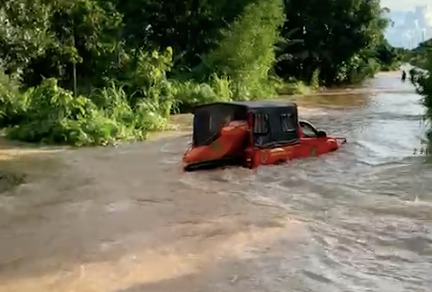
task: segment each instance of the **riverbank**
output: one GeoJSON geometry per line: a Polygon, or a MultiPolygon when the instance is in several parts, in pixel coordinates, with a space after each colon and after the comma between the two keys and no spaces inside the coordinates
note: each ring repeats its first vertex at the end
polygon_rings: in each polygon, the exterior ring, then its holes
{"type": "MultiPolygon", "coordinates": [[[[373,88],[368,87],[367,81],[363,87],[358,87],[322,90],[314,93],[302,95],[283,95],[273,101],[288,102],[294,102],[298,105],[299,115],[305,114],[308,115],[318,112],[317,107],[331,107],[333,108],[360,105],[364,99],[355,97],[361,97],[367,94],[388,93],[394,93],[402,91],[398,88],[396,89],[391,87],[373,88]]],[[[179,114],[170,116],[170,120],[167,128],[171,130],[150,133],[149,139],[152,140],[167,137],[174,137],[184,135],[192,131],[192,114],[179,114]]],[[[32,152],[39,151],[35,149],[42,149],[45,151],[58,151],[62,149],[72,149],[67,146],[63,147],[47,146],[40,147],[33,144],[16,141],[11,141],[6,139],[0,135],[0,155],[7,156],[14,152],[15,148],[20,150],[15,152],[15,155],[20,155],[20,153],[26,153],[30,148],[32,152]]],[[[393,71],[389,72],[381,72],[377,74],[377,78],[384,77],[396,77],[401,73],[398,71],[393,71]]],[[[410,88],[407,92],[413,91],[410,88]]]]}

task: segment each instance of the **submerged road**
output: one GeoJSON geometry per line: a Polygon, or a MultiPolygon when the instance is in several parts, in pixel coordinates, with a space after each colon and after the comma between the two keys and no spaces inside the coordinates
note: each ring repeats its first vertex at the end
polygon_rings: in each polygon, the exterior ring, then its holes
{"type": "MultiPolygon", "coordinates": [[[[339,151],[321,157],[295,161],[285,165],[262,167],[255,171],[233,168],[203,172],[183,173],[178,164],[190,138],[181,134],[148,142],[109,148],[78,149],[45,154],[35,153],[10,154],[4,165],[17,176],[15,188],[0,187],[0,291],[80,291],[128,292],[149,291],[212,291],[272,291],[312,291],[327,292],[350,291],[411,292],[432,290],[432,166],[420,155],[425,128],[422,121],[423,107],[419,104],[420,98],[409,83],[401,83],[398,74],[381,74],[364,85],[365,90],[321,96],[302,98],[296,101],[303,107],[301,115],[329,133],[347,137],[348,143],[339,151]]],[[[0,159],[5,157],[15,150],[0,149],[0,159]]]]}

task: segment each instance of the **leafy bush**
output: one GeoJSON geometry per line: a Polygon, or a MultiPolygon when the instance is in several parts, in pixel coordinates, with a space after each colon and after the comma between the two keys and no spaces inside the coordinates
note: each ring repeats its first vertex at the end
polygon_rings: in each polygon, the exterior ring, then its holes
{"type": "Polygon", "coordinates": [[[98,111],[94,103],[90,100],[81,96],[76,98],[73,97],[72,93],[59,87],[56,79],[46,79],[39,87],[29,89],[26,93],[28,97],[28,102],[23,110],[25,114],[22,120],[16,125],[8,129],[7,134],[10,138],[30,142],[61,143],[69,143],[77,145],[90,144],[102,144],[108,142],[117,130],[116,124],[104,117],[103,113],[98,111]]]}
{"type": "Polygon", "coordinates": [[[302,81],[299,81],[291,80],[287,82],[283,85],[283,86],[278,92],[283,95],[307,95],[312,93],[313,92],[313,88],[312,88],[302,81]]]}
{"type": "Polygon", "coordinates": [[[19,84],[10,77],[4,74],[0,74],[0,127],[8,127],[6,133],[9,138],[30,142],[70,144],[78,146],[89,145],[104,145],[112,143],[118,140],[144,140],[149,132],[166,128],[168,116],[175,105],[172,85],[165,76],[172,66],[172,51],[169,47],[163,52],[154,51],[150,53],[137,52],[135,59],[131,58],[124,64],[123,71],[119,72],[119,76],[129,81],[122,85],[118,85],[121,81],[107,81],[107,86],[96,90],[88,97],[80,96],[76,97],[69,91],[60,87],[57,80],[53,78],[46,79],[38,86],[21,93],[19,84]]]}
{"type": "Polygon", "coordinates": [[[409,72],[410,76],[410,80],[415,86],[418,93],[423,96],[423,105],[428,109],[428,113],[430,113],[429,117],[432,122],[432,52],[429,61],[425,63],[423,69],[418,69],[412,68],[409,72]]]}
{"type": "Polygon", "coordinates": [[[166,126],[169,110],[167,115],[166,107],[170,107],[170,102],[165,102],[161,100],[152,101],[141,97],[137,97],[138,102],[132,107],[128,101],[129,97],[123,88],[112,83],[110,87],[106,87],[96,91],[89,97],[97,104],[99,109],[104,112],[105,116],[112,120],[116,121],[120,126],[120,130],[116,139],[127,140],[135,139],[138,140],[146,139],[146,133],[152,131],[163,130],[166,126]]]}
{"type": "Polygon", "coordinates": [[[7,75],[2,71],[0,71],[0,128],[8,126],[18,122],[21,119],[28,101],[28,95],[22,95],[20,91],[20,87],[21,85],[17,77],[7,75]]]}
{"type": "Polygon", "coordinates": [[[174,98],[179,105],[179,110],[182,112],[189,112],[193,107],[201,104],[219,101],[229,101],[232,99],[231,84],[230,80],[226,77],[220,77],[213,73],[207,83],[200,83],[192,81],[187,81],[183,82],[174,80],[172,84],[174,98]]]}
{"type": "MultiPolygon", "coordinates": [[[[415,86],[418,93],[423,96],[423,104],[426,108],[426,118],[431,125],[432,121],[432,52],[429,52],[424,61],[422,65],[421,69],[417,69],[413,68],[409,71],[411,81],[415,86]]],[[[432,155],[432,128],[427,133],[426,137],[428,141],[428,153],[432,155]]]]}
{"type": "Polygon", "coordinates": [[[7,136],[13,139],[29,142],[35,142],[63,144],[71,144],[76,146],[93,145],[104,145],[113,143],[118,140],[142,140],[146,138],[149,131],[159,130],[165,127],[167,119],[161,112],[161,105],[143,99],[137,103],[135,107],[131,107],[128,103],[127,96],[123,89],[114,86],[95,92],[93,96],[100,104],[99,108],[91,99],[82,96],[74,97],[72,93],[58,86],[56,79],[46,79],[39,87],[29,89],[26,93],[27,102],[22,119],[14,126],[7,129],[7,136]]]}
{"type": "Polygon", "coordinates": [[[366,52],[362,52],[353,56],[346,62],[342,62],[338,67],[336,78],[337,82],[343,84],[354,84],[359,83],[368,78],[374,76],[380,69],[380,65],[376,59],[369,56],[367,50],[366,52]]]}

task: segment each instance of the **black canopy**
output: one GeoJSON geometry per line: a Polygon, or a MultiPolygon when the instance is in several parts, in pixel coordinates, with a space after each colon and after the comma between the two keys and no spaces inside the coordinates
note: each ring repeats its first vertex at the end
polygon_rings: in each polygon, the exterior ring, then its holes
{"type": "Polygon", "coordinates": [[[218,138],[221,129],[231,121],[238,120],[247,120],[249,112],[254,115],[254,142],[257,147],[267,147],[290,144],[298,142],[298,119],[297,106],[293,103],[271,102],[262,102],[248,101],[246,102],[221,102],[208,104],[199,106],[194,109],[194,123],[193,144],[197,146],[202,145],[208,145],[218,138]]]}

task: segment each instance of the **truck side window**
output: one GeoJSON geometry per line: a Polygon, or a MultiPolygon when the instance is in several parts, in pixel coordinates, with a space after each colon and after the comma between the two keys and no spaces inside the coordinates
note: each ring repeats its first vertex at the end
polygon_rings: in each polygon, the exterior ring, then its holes
{"type": "Polygon", "coordinates": [[[254,133],[257,134],[267,134],[269,131],[269,115],[267,114],[255,114],[254,129],[254,133]]]}
{"type": "Polygon", "coordinates": [[[304,136],[308,138],[313,138],[317,137],[316,131],[313,127],[313,126],[308,123],[304,122],[300,122],[300,125],[302,129],[304,136]]]}
{"type": "Polygon", "coordinates": [[[292,117],[294,116],[292,114],[288,114],[284,113],[286,114],[281,114],[280,119],[281,117],[281,123],[282,131],[285,132],[295,132],[297,129],[292,117]]]}

